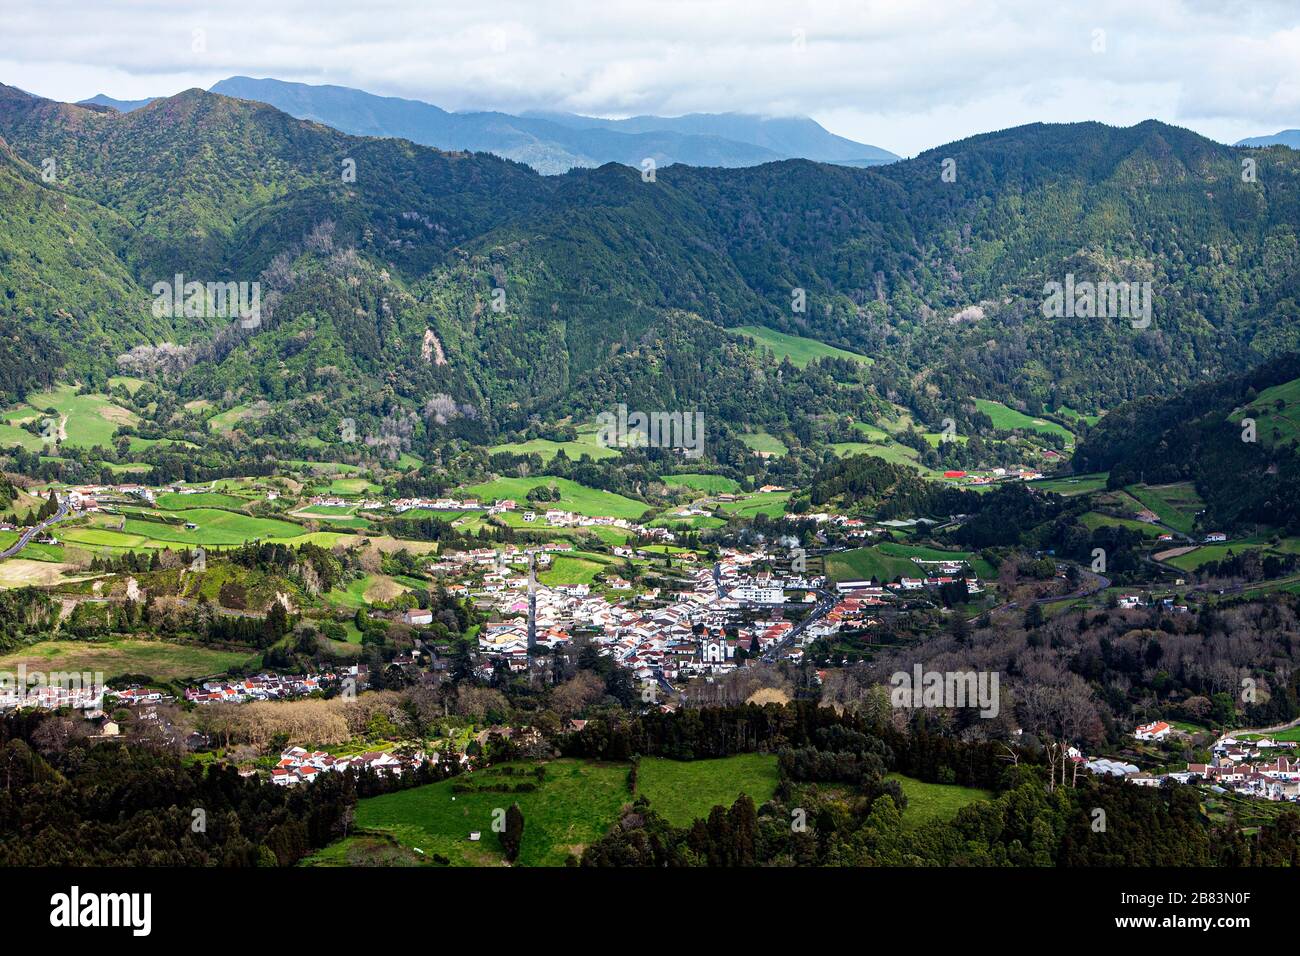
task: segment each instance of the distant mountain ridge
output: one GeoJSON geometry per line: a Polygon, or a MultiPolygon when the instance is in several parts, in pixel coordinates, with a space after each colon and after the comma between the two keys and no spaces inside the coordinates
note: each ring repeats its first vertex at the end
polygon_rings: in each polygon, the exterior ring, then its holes
{"type": "Polygon", "coordinates": [[[568,113],[524,113],[525,118],[535,116],[575,128],[599,128],[632,133],[668,130],[689,135],[713,135],[766,148],[789,158],[800,158],[824,162],[856,164],[875,164],[893,162],[900,157],[886,150],[853,141],[831,133],[808,117],[767,117],[741,113],[708,114],[696,113],[676,117],[638,116],[620,120],[611,120],[568,113]]]}
{"type": "Polygon", "coordinates": [[[79,102],[75,105],[88,106],[107,106],[123,113],[127,113],[143,107],[154,101],[154,97],[136,100],[119,100],[101,93],[79,102]]]}
{"type": "Polygon", "coordinates": [[[1300,150],[1300,129],[1287,129],[1271,135],[1243,139],[1237,142],[1235,146],[1256,147],[1265,147],[1275,145],[1283,145],[1300,150]]]}
{"type": "Polygon", "coordinates": [[[660,166],[678,163],[695,166],[743,167],[792,158],[857,165],[875,165],[899,159],[894,153],[831,134],[809,118],[772,119],[744,114],[696,114],[672,118],[645,116],[615,121],[563,113],[537,113],[518,116],[497,112],[450,112],[422,101],[380,96],[342,86],[321,86],[233,76],[214,85],[210,92],[265,103],[296,117],[316,121],[354,135],[397,137],[446,150],[483,151],[522,162],[546,174],[558,174],[576,167],[597,167],[611,161],[638,167],[648,157],[660,166]]]}

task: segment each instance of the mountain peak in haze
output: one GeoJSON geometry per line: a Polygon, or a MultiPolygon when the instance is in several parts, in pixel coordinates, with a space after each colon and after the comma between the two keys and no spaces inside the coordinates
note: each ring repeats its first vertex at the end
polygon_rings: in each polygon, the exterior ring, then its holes
{"type": "Polygon", "coordinates": [[[1234,145],[1248,147],[1264,147],[1276,145],[1284,145],[1296,149],[1300,149],[1300,129],[1287,129],[1271,135],[1247,138],[1239,141],[1234,145]]]}
{"type": "Polygon", "coordinates": [[[97,106],[110,107],[122,113],[132,112],[151,103],[156,98],[148,98],[137,100],[119,100],[101,93],[87,99],[79,101],[76,105],[87,106],[97,106]]]}
{"type": "Polygon", "coordinates": [[[694,114],[678,117],[639,116],[624,120],[608,120],[565,113],[531,113],[518,116],[499,112],[450,112],[421,101],[381,96],[341,86],[321,86],[236,76],[216,83],[211,92],[266,103],[299,118],[317,121],[350,134],[402,138],[441,149],[488,152],[525,163],[544,173],[561,173],[575,167],[596,167],[612,161],[637,167],[648,157],[660,165],[679,163],[695,166],[742,167],[791,158],[864,166],[892,162],[899,157],[883,149],[835,136],[807,117],[769,118],[744,114],[694,114]]]}

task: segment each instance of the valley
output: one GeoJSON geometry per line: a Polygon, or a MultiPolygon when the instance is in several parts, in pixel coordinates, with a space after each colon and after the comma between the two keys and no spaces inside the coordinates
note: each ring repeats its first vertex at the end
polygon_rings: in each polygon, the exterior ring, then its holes
{"type": "Polygon", "coordinates": [[[385,869],[684,867],[1271,867],[1300,863],[1300,666],[1300,345],[1295,336],[1300,160],[1287,146],[1230,146],[1173,124],[1033,123],[962,137],[903,159],[803,120],[736,113],[668,117],[449,111],[409,98],[239,76],[169,96],[63,103],[0,84],[0,770],[0,851],[11,866],[293,867],[304,882],[340,866],[385,869]]]}

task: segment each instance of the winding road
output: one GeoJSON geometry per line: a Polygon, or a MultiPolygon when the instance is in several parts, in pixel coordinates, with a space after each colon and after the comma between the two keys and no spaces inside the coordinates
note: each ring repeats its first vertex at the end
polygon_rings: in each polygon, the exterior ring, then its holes
{"type": "Polygon", "coordinates": [[[69,516],[69,506],[65,500],[59,502],[59,510],[47,520],[22,532],[20,538],[7,549],[0,553],[0,560],[12,557],[21,551],[33,539],[49,527],[69,516]]]}

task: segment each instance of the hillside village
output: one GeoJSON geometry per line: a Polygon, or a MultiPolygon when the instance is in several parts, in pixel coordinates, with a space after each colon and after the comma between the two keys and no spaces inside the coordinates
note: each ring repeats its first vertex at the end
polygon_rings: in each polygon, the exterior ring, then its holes
{"type": "MultiPolygon", "coordinates": [[[[910,519],[880,521],[832,511],[811,511],[799,516],[837,544],[818,550],[817,572],[793,570],[790,549],[721,547],[709,562],[686,546],[670,523],[707,518],[718,508],[744,502],[747,496],[722,492],[667,510],[662,524],[521,503],[512,498],[314,493],[287,500],[285,492],[263,482],[252,504],[259,501],[300,518],[328,523],[330,514],[408,517],[438,514],[454,528],[475,517],[504,526],[550,532],[611,530],[625,536],[626,543],[607,546],[612,562],[588,580],[542,582],[539,578],[580,551],[573,541],[560,537],[535,542],[443,549],[421,561],[421,573],[452,599],[470,602],[486,619],[476,632],[474,678],[492,683],[499,671],[526,676],[550,666],[542,655],[588,643],[631,678],[648,704],[670,711],[680,706],[683,689],[693,681],[715,682],[756,662],[802,666],[811,645],[834,646],[841,635],[866,635],[915,606],[935,606],[940,594],[989,605],[997,599],[966,558],[913,554],[906,574],[895,567],[892,579],[824,574],[824,564],[838,552],[869,546],[926,527],[910,519]],[[624,576],[623,567],[659,567],[651,584],[624,576]]],[[[1215,745],[1212,762],[1155,774],[1121,758],[1071,756],[1084,770],[1141,785],[1188,782],[1269,801],[1297,800],[1294,768],[1287,758],[1215,745]]],[[[209,679],[184,688],[183,703],[196,706],[294,700],[366,689],[364,667],[299,675],[262,673],[229,680],[209,679]]],[[[69,486],[56,492],[60,510],[33,540],[57,545],[60,521],[146,514],[166,496],[180,515],[178,504],[206,493],[203,487],[179,482],[160,486],[132,483],[69,486]]],[[[447,660],[419,635],[434,623],[434,612],[410,600],[368,610],[368,616],[409,626],[417,636],[415,647],[389,661],[419,679],[445,679],[447,660]]],[[[298,783],[350,763],[286,751],[273,779],[281,786],[298,783]]],[[[21,706],[99,708],[103,697],[48,689],[28,698],[0,694],[0,711],[21,706]]],[[[1133,591],[1118,593],[1114,606],[1132,611],[1156,605],[1172,615],[1191,611],[1172,596],[1133,591]]],[[[1040,480],[1041,474],[1021,469],[984,474],[949,471],[942,478],[953,485],[1040,480]]],[[[147,687],[108,690],[110,704],[147,710],[162,700],[147,687]]],[[[421,763],[377,750],[365,765],[397,774],[421,763]]],[[[1198,536],[1202,544],[1222,544],[1227,536],[1212,531],[1198,536]]],[[[1159,526],[1159,516],[1144,508],[1132,519],[1159,526]]],[[[1136,740],[1159,743],[1162,732],[1140,730],[1136,740]]],[[[1156,549],[1178,541],[1168,531],[1153,538],[1156,549]]],[[[756,495],[782,494],[781,485],[763,485],[756,495]]],[[[202,519],[184,523],[185,531],[202,532],[202,519]]]]}

